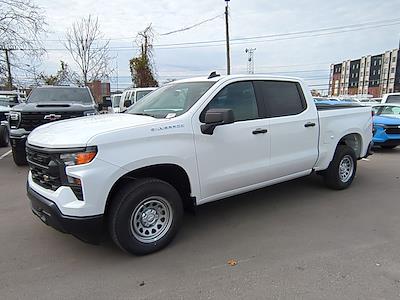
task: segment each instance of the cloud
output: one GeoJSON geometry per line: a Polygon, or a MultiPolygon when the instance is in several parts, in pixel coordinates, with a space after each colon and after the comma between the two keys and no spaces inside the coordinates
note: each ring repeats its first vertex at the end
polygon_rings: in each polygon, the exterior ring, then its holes
{"type": "MultiPolygon", "coordinates": [[[[224,12],[224,1],[206,0],[199,1],[155,0],[140,1],[124,0],[107,1],[103,0],[43,0],[36,3],[45,9],[51,32],[46,39],[63,39],[65,30],[75,21],[90,14],[98,16],[105,36],[113,39],[126,38],[112,41],[111,46],[133,46],[133,37],[152,22],[157,34],[181,28],[215,16],[224,12]]],[[[375,0],[337,1],[297,0],[268,1],[262,0],[231,0],[230,4],[230,33],[233,38],[291,32],[396,18],[400,9],[400,1],[384,1],[377,4],[375,0]]],[[[247,47],[258,48],[255,52],[255,72],[292,72],[298,70],[327,70],[311,73],[315,77],[328,76],[329,64],[362,55],[378,53],[398,46],[400,24],[396,26],[376,28],[376,30],[360,31],[308,38],[233,45],[231,51],[233,72],[242,73],[246,71],[247,56],[243,50],[247,47]],[[322,61],[326,64],[311,65],[322,61]],[[270,67],[289,65],[293,67],[270,67]]],[[[160,78],[206,74],[213,70],[224,73],[225,63],[225,46],[213,47],[174,49],[155,49],[155,61],[160,78]]],[[[162,44],[225,39],[224,18],[220,18],[188,31],[168,36],[156,36],[155,44],[162,44]]],[[[136,54],[135,50],[118,51],[118,74],[129,84],[129,59],[136,54]]],[[[61,58],[74,65],[65,51],[49,51],[44,69],[49,72],[55,72],[61,58]]],[[[47,48],[63,48],[62,42],[46,42],[47,48]]],[[[312,82],[328,82],[327,78],[312,82]]]]}

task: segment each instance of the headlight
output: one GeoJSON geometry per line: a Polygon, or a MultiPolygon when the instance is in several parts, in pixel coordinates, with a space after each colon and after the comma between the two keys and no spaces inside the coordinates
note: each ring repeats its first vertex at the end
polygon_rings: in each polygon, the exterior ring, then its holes
{"type": "Polygon", "coordinates": [[[13,112],[13,111],[9,113],[10,120],[15,121],[19,121],[20,117],[20,113],[18,112],[13,112]]]}
{"type": "Polygon", "coordinates": [[[92,116],[97,114],[97,111],[93,110],[94,111],[86,111],[84,112],[84,116],[92,116]]]}
{"type": "Polygon", "coordinates": [[[84,151],[85,152],[68,153],[60,154],[60,158],[64,163],[66,166],[70,166],[86,164],[92,161],[95,157],[97,153],[97,148],[95,147],[91,147],[84,151]]]}
{"type": "Polygon", "coordinates": [[[19,127],[21,119],[21,113],[19,112],[11,111],[9,114],[8,119],[9,117],[9,124],[12,129],[15,129],[19,127]]]}

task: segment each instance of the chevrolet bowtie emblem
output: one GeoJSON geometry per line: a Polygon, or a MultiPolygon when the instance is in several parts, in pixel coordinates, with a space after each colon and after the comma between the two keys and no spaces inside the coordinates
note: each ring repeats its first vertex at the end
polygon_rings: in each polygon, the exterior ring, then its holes
{"type": "Polygon", "coordinates": [[[54,121],[60,119],[61,117],[61,115],[51,114],[47,115],[45,115],[44,118],[46,120],[54,121]]]}

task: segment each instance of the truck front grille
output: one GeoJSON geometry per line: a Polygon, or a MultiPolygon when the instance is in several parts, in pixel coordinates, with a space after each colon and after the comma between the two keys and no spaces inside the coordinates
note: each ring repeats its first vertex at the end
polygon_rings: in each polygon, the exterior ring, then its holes
{"type": "Polygon", "coordinates": [[[37,127],[44,124],[55,121],[62,120],[79,117],[83,116],[83,112],[22,112],[21,117],[21,122],[19,126],[21,128],[23,128],[28,131],[31,131],[37,127]]]}
{"type": "Polygon", "coordinates": [[[83,195],[82,186],[77,184],[73,184],[68,182],[68,178],[65,171],[65,165],[59,158],[60,153],[56,152],[50,152],[43,149],[27,145],[26,150],[27,155],[27,159],[31,172],[33,182],[37,184],[46,189],[55,190],[62,186],[69,186],[75,195],[79,200],[83,200],[83,195]]]}
{"type": "Polygon", "coordinates": [[[400,128],[397,126],[386,126],[385,131],[388,134],[400,134],[400,128]]]}
{"type": "Polygon", "coordinates": [[[27,156],[27,160],[29,164],[32,176],[32,180],[36,183],[44,188],[49,189],[54,191],[58,189],[62,184],[59,171],[58,174],[50,174],[49,169],[49,164],[52,159],[51,153],[42,152],[27,146],[26,150],[27,156]]]}

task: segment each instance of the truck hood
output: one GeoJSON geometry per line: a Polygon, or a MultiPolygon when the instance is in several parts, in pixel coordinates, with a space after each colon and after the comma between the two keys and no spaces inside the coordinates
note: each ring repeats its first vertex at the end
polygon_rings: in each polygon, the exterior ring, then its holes
{"type": "Polygon", "coordinates": [[[400,125],[400,117],[390,116],[374,116],[373,119],[373,123],[376,124],[393,125],[400,125]]]}
{"type": "Polygon", "coordinates": [[[12,110],[18,112],[58,112],[85,111],[93,110],[95,105],[91,104],[71,103],[58,103],[52,103],[22,103],[13,107],[12,110]]]}
{"type": "Polygon", "coordinates": [[[127,114],[104,114],[102,115],[90,116],[54,122],[41,126],[32,131],[28,137],[28,143],[39,147],[60,148],[83,147],[87,145],[88,141],[96,135],[122,129],[135,127],[152,123],[159,123],[163,119],[156,119],[152,117],[127,114]]]}

